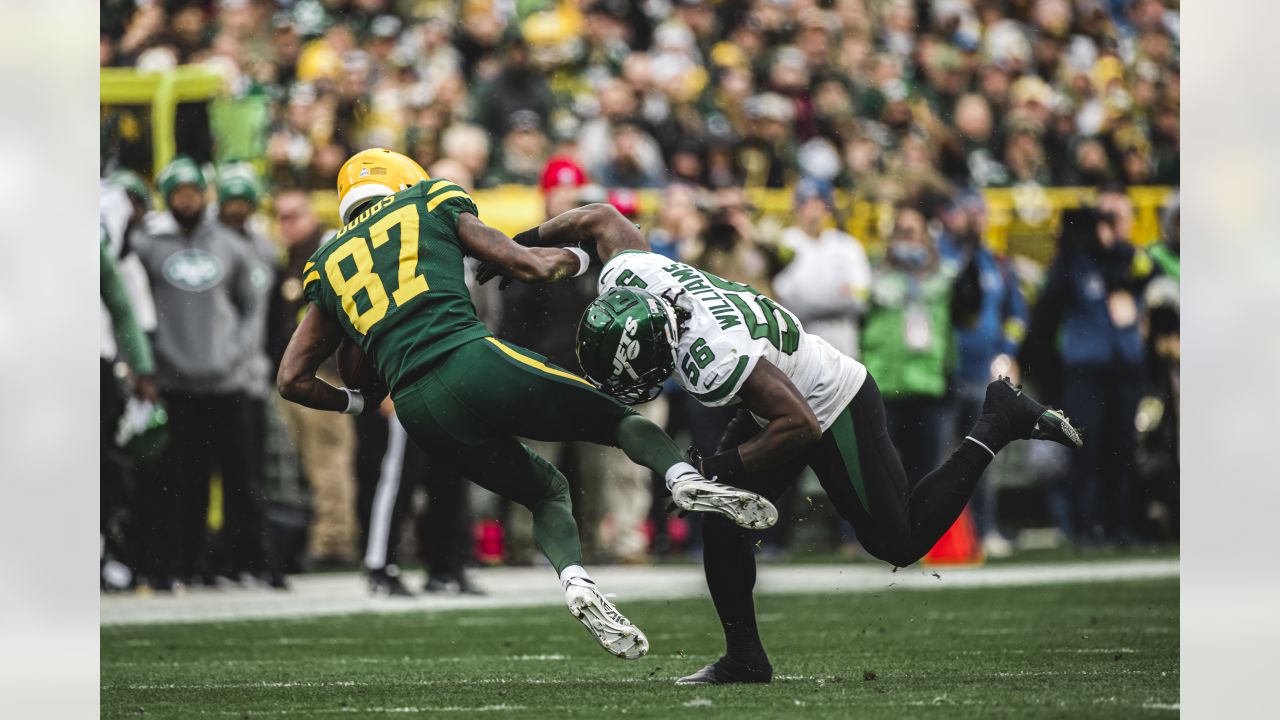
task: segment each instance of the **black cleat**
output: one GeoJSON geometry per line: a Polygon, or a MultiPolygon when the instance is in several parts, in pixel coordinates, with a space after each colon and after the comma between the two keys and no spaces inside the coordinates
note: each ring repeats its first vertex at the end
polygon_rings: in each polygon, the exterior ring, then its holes
{"type": "Polygon", "coordinates": [[[465,572],[458,575],[448,574],[431,574],[424,586],[424,591],[431,594],[470,595],[479,596],[487,594],[484,590],[472,582],[465,572]]]}
{"type": "Polygon", "coordinates": [[[485,590],[473,582],[465,572],[458,576],[459,594],[466,595],[482,596],[487,594],[485,590]]]}
{"type": "Polygon", "coordinates": [[[1009,429],[1015,439],[1039,439],[1052,441],[1072,449],[1082,448],[1083,442],[1081,434],[1059,410],[1048,408],[1023,392],[1020,385],[1016,386],[1007,378],[1002,377],[988,385],[986,397],[979,422],[1009,429]]]}
{"type": "Polygon", "coordinates": [[[433,594],[458,594],[459,589],[456,582],[437,576],[430,576],[424,585],[423,590],[428,593],[433,594]]]}
{"type": "Polygon", "coordinates": [[[368,584],[370,594],[374,596],[406,598],[413,598],[413,593],[408,590],[401,581],[398,571],[393,565],[388,567],[369,571],[368,584]]]}
{"type": "Polygon", "coordinates": [[[678,679],[675,684],[687,685],[692,684],[728,684],[751,683],[770,683],[772,679],[772,669],[766,657],[762,656],[757,660],[747,663],[724,656],[715,662],[707,665],[695,673],[678,679]]]}

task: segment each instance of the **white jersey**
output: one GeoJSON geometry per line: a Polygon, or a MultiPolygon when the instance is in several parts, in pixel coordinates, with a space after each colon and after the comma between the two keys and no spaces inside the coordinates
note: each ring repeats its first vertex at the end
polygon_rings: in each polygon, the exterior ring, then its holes
{"type": "Polygon", "coordinates": [[[680,386],[705,405],[722,406],[739,402],[738,393],[762,357],[779,368],[806,398],[824,433],[848,404],[867,377],[864,365],[841,353],[819,337],[806,333],[792,313],[748,286],[729,281],[652,252],[624,251],[610,260],[601,271],[598,290],[602,293],[613,287],[638,286],[670,300],[690,313],[690,321],[680,336],[674,377],[680,386]]]}

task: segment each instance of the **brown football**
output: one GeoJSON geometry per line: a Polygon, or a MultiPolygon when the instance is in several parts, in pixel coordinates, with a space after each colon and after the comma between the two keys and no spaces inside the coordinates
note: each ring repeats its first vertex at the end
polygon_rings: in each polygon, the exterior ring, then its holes
{"type": "Polygon", "coordinates": [[[338,370],[345,386],[362,392],[367,397],[383,397],[387,392],[386,386],[373,364],[367,357],[360,346],[349,339],[343,339],[336,354],[338,370]]]}

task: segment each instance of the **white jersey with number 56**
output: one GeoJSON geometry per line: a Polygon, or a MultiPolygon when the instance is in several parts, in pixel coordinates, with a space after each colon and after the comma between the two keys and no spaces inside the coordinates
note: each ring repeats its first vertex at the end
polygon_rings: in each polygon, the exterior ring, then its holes
{"type": "Polygon", "coordinates": [[[732,282],[652,252],[629,250],[614,256],[601,270],[598,290],[602,293],[612,287],[638,286],[670,300],[690,313],[690,320],[680,336],[675,377],[680,386],[706,406],[722,406],[738,402],[737,394],[762,357],[778,367],[804,395],[825,432],[863,384],[867,371],[862,364],[843,354],[817,336],[805,333],[799,321],[785,308],[746,285],[732,282]]]}

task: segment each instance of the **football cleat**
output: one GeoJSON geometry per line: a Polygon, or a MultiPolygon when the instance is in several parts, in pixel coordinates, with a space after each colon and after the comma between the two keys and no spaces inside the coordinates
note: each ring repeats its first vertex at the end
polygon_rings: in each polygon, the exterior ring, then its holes
{"type": "Polygon", "coordinates": [[[703,512],[719,514],[745,529],[760,530],[772,527],[778,520],[778,510],[769,500],[757,494],[724,484],[708,480],[698,473],[691,472],[674,479],[671,485],[672,500],[677,507],[688,512],[703,512]]]}
{"type": "Polygon", "coordinates": [[[1018,439],[1039,439],[1052,441],[1072,449],[1083,447],[1083,437],[1061,411],[1046,407],[1025,393],[1020,385],[1015,385],[1007,378],[1003,377],[989,384],[981,418],[993,424],[1000,424],[1010,429],[1018,439]]]}
{"type": "Polygon", "coordinates": [[[368,578],[368,586],[370,594],[376,597],[389,597],[410,598],[415,596],[404,585],[395,566],[386,567],[369,571],[368,578]]]}
{"type": "Polygon", "coordinates": [[[594,582],[583,578],[573,578],[565,589],[565,599],[569,610],[592,634],[600,645],[610,653],[624,659],[637,659],[648,653],[649,645],[646,635],[618,611],[616,607],[599,591],[594,582]]]}
{"type": "Polygon", "coordinates": [[[767,659],[763,657],[758,661],[747,663],[724,656],[715,662],[707,665],[695,673],[678,679],[676,685],[708,684],[770,683],[772,679],[772,669],[767,659]]]}
{"type": "Polygon", "coordinates": [[[423,588],[428,594],[470,595],[486,595],[485,591],[473,583],[466,574],[455,575],[450,574],[444,575],[431,574],[423,588]]]}

